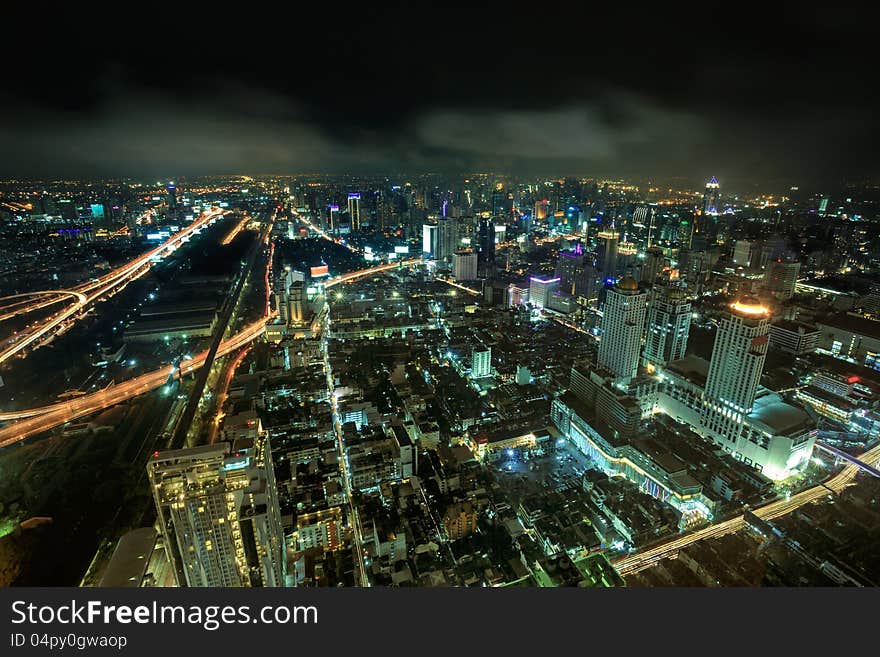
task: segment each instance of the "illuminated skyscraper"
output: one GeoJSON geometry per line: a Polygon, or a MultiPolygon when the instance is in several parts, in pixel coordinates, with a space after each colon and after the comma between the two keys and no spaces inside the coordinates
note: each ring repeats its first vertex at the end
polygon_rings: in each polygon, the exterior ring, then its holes
{"type": "Polygon", "coordinates": [[[598,355],[598,366],[611,372],[618,381],[627,382],[637,375],[642,337],[645,325],[647,293],[640,291],[637,282],[627,275],[607,291],[602,320],[602,332],[598,355]]]}
{"type": "Polygon", "coordinates": [[[348,212],[350,219],[351,231],[355,231],[361,229],[360,204],[360,200],[361,196],[360,193],[348,193],[348,212]]]}
{"type": "Polygon", "coordinates": [[[647,316],[647,327],[643,361],[645,365],[664,365],[672,361],[681,359],[685,357],[691,319],[691,304],[686,295],[676,270],[667,269],[655,282],[651,290],[647,316]]]}
{"type": "Polygon", "coordinates": [[[687,219],[682,219],[679,224],[677,234],[678,247],[681,249],[691,249],[694,230],[694,226],[693,222],[687,219]]]}
{"type": "Polygon", "coordinates": [[[438,259],[441,248],[440,245],[439,228],[437,224],[429,224],[427,223],[423,225],[422,248],[422,252],[429,255],[431,258],[438,259]]]}
{"type": "Polygon", "coordinates": [[[456,252],[453,256],[453,273],[455,280],[464,281],[476,280],[478,271],[477,262],[477,254],[469,249],[456,252]]]}
{"type": "Polygon", "coordinates": [[[799,261],[786,261],[780,258],[779,259],[768,262],[763,281],[763,286],[766,291],[780,300],[786,300],[791,298],[794,294],[800,267],[799,261]]]}
{"type": "Polygon", "coordinates": [[[549,199],[543,199],[536,202],[534,208],[534,217],[533,217],[535,221],[546,219],[549,213],[549,199]]]}
{"type": "Polygon", "coordinates": [[[255,427],[246,426],[232,445],[228,442],[155,454],[146,465],[166,551],[179,586],[202,587],[275,587],[284,585],[285,548],[272,461],[267,434],[259,429],[259,420],[253,420],[255,427]]]}
{"type": "Polygon", "coordinates": [[[289,288],[288,299],[289,324],[299,325],[304,322],[305,316],[306,291],[304,282],[298,280],[292,282],[289,288]]]}
{"type": "Polygon", "coordinates": [[[740,266],[746,267],[750,265],[752,243],[747,240],[737,240],[735,243],[732,258],[734,264],[740,266]]]}
{"type": "Polygon", "coordinates": [[[709,216],[717,216],[720,212],[720,186],[715,176],[713,176],[706,185],[703,201],[703,214],[709,216]]]}
{"type": "Polygon", "coordinates": [[[177,189],[175,184],[172,182],[166,185],[166,201],[169,209],[172,210],[177,207],[177,189]]]}
{"type": "Polygon", "coordinates": [[[506,214],[506,195],[503,189],[502,183],[497,183],[492,194],[492,217],[504,217],[506,214]]]}
{"type": "Polygon", "coordinates": [[[585,257],[582,246],[579,243],[573,250],[567,251],[560,251],[556,266],[555,276],[561,279],[563,288],[569,293],[573,293],[575,283],[580,273],[584,271],[585,257]]]}
{"type": "Polygon", "coordinates": [[[478,241],[479,257],[480,263],[487,275],[490,275],[494,266],[495,256],[495,222],[491,219],[484,219],[480,221],[478,228],[478,241]]]}
{"type": "Polygon", "coordinates": [[[551,297],[558,289],[561,280],[560,278],[544,279],[537,277],[531,277],[529,288],[529,299],[532,304],[539,308],[544,308],[548,306],[551,297]]]}
{"type": "Polygon", "coordinates": [[[707,403],[704,408],[703,423],[714,432],[733,441],[739,434],[744,417],[752,411],[768,348],[770,324],[770,313],[758,300],[751,297],[745,297],[731,305],[730,310],[722,318],[716,334],[705,387],[707,403]]]}
{"type": "Polygon", "coordinates": [[[617,274],[618,244],[619,236],[616,230],[613,226],[609,229],[598,233],[598,239],[599,243],[597,268],[601,271],[606,278],[615,278],[617,274]]]}
{"type": "Polygon", "coordinates": [[[653,285],[658,275],[666,264],[666,258],[664,253],[660,248],[652,247],[647,249],[645,258],[641,268],[640,282],[649,286],[653,285]]]}
{"type": "Polygon", "coordinates": [[[443,217],[438,221],[439,231],[439,250],[438,259],[445,259],[451,261],[458,248],[458,220],[451,217],[443,217]]]}
{"type": "Polygon", "coordinates": [[[472,350],[472,361],[471,374],[473,378],[483,378],[491,375],[491,347],[485,347],[472,350]]]}

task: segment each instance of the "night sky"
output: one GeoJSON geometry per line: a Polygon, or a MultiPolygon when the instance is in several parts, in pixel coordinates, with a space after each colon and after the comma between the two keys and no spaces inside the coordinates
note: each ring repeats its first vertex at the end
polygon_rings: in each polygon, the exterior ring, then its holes
{"type": "Polygon", "coordinates": [[[201,16],[181,14],[171,5],[154,6],[133,17],[58,15],[46,7],[3,32],[4,67],[0,100],[0,177],[121,176],[165,177],[202,174],[263,173],[380,173],[487,170],[517,174],[625,176],[696,183],[713,174],[730,184],[772,186],[834,184],[847,181],[878,181],[878,119],[877,50],[873,23],[858,12],[810,10],[805,4],[747,10],[729,3],[701,3],[676,13],[660,2],[650,11],[634,3],[614,3],[615,9],[557,3],[508,3],[485,9],[398,5],[350,10],[337,3],[290,4],[285,12],[243,5],[201,16]]]}

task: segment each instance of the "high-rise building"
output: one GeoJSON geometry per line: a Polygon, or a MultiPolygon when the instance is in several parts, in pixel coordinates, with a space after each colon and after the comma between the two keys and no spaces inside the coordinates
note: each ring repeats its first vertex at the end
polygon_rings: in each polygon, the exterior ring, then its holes
{"type": "Polygon", "coordinates": [[[645,258],[641,268],[640,277],[640,282],[649,286],[653,285],[658,275],[666,264],[666,258],[664,253],[659,247],[651,247],[647,249],[645,258]]]}
{"type": "Polygon", "coordinates": [[[611,372],[617,381],[625,383],[637,375],[642,336],[644,330],[648,295],[640,290],[637,283],[632,277],[626,276],[615,285],[607,289],[602,321],[602,332],[598,355],[598,366],[611,372]]]}
{"type": "Polygon", "coordinates": [[[734,264],[743,267],[748,267],[750,264],[751,249],[752,245],[750,241],[746,240],[739,240],[735,242],[732,259],[734,264]]]}
{"type": "Polygon", "coordinates": [[[678,245],[680,249],[690,249],[692,243],[694,231],[694,226],[693,222],[687,219],[682,219],[679,223],[677,234],[678,245]]]}
{"type": "Polygon", "coordinates": [[[174,210],[177,206],[177,189],[175,184],[172,182],[166,185],[166,200],[169,210],[174,210]]]}
{"type": "Polygon", "coordinates": [[[530,277],[529,299],[532,304],[539,308],[546,308],[552,296],[558,289],[561,279],[557,278],[548,279],[544,279],[537,277],[530,277]]]}
{"type": "Polygon", "coordinates": [[[631,220],[632,227],[637,230],[639,235],[644,235],[645,239],[644,245],[649,248],[653,245],[653,241],[656,239],[654,222],[655,216],[655,208],[650,206],[639,206],[634,209],[631,220]]]}
{"type": "Polygon", "coordinates": [[[479,259],[481,264],[489,271],[494,264],[495,258],[495,224],[492,218],[481,220],[478,227],[478,239],[479,259]]]}
{"type": "Polygon", "coordinates": [[[255,426],[251,436],[207,446],[157,453],[148,461],[147,470],[166,551],[178,585],[194,587],[276,587],[284,585],[285,547],[268,435],[255,426]]]}
{"type": "Polygon", "coordinates": [[[712,176],[706,186],[703,199],[703,214],[709,216],[717,216],[720,212],[720,186],[716,177],[712,176]]]}
{"type": "Polygon", "coordinates": [[[329,228],[330,232],[334,232],[338,229],[339,219],[338,221],[339,213],[339,205],[335,204],[328,205],[328,216],[329,228]]]}
{"type": "Polygon", "coordinates": [[[469,281],[477,279],[478,266],[477,265],[477,254],[471,250],[463,250],[456,252],[453,256],[453,274],[455,279],[461,281],[469,281]]]}
{"type": "Polygon", "coordinates": [[[763,281],[763,286],[766,291],[780,300],[786,300],[791,298],[794,294],[796,284],[801,264],[797,261],[785,261],[781,258],[774,261],[770,261],[767,265],[763,281]]]}
{"type": "Polygon", "coordinates": [[[729,310],[722,318],[716,334],[705,387],[707,403],[703,410],[702,423],[714,433],[734,442],[739,435],[743,420],[752,410],[768,348],[770,325],[770,311],[753,297],[746,296],[730,306],[729,310]]]}
{"type": "Polygon", "coordinates": [[[613,227],[609,230],[598,233],[598,256],[597,267],[607,279],[612,279],[616,277],[617,273],[618,242],[619,235],[613,227]]]}
{"type": "Polygon", "coordinates": [[[507,196],[504,191],[502,183],[497,183],[492,194],[492,217],[503,217],[507,214],[506,207],[507,196]]]}
{"type": "Polygon", "coordinates": [[[274,293],[275,302],[275,306],[280,322],[286,325],[290,324],[289,299],[288,292],[282,290],[274,293]]]}
{"type": "Polygon", "coordinates": [[[680,281],[677,270],[666,270],[656,281],[651,290],[647,316],[646,339],[642,362],[647,366],[664,365],[672,361],[684,358],[689,334],[691,315],[691,304],[680,281]]]}
{"type": "Polygon", "coordinates": [[[522,305],[528,303],[530,298],[530,289],[521,287],[513,284],[508,285],[508,306],[513,306],[522,305]]]}
{"type": "Polygon", "coordinates": [[[472,350],[472,359],[471,374],[472,378],[482,378],[490,376],[492,371],[491,362],[491,347],[484,347],[482,348],[476,348],[472,350]]]}
{"type": "Polygon", "coordinates": [[[423,225],[422,246],[423,253],[428,255],[435,260],[439,257],[440,247],[439,225],[427,223],[423,225]]]}
{"type": "Polygon", "coordinates": [[[582,246],[579,243],[573,250],[567,251],[560,251],[557,262],[555,276],[561,279],[561,286],[565,289],[567,293],[573,293],[575,282],[580,274],[584,269],[585,257],[582,246]]]}
{"type": "Polygon", "coordinates": [[[292,282],[289,288],[288,301],[289,323],[294,324],[302,324],[305,320],[306,291],[304,282],[298,280],[292,282]]]}
{"type": "Polygon", "coordinates": [[[361,229],[360,202],[361,197],[360,193],[355,192],[348,194],[348,212],[350,220],[351,231],[355,231],[361,229]]]}
{"type": "Polygon", "coordinates": [[[542,220],[546,219],[549,214],[549,199],[543,199],[535,202],[534,211],[534,215],[533,217],[535,221],[542,220]]]}
{"type": "Polygon", "coordinates": [[[439,239],[439,252],[438,259],[445,259],[451,261],[458,248],[458,220],[451,217],[443,217],[438,221],[439,239]]]}

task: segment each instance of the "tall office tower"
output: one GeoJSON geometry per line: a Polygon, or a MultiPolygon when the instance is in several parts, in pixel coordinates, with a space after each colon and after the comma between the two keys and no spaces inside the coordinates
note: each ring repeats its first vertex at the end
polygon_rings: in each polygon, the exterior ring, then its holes
{"type": "Polygon", "coordinates": [[[691,319],[691,303],[687,297],[677,270],[668,269],[659,276],[651,290],[647,316],[646,341],[643,356],[643,364],[656,366],[665,364],[685,357],[691,319]]]}
{"type": "Polygon", "coordinates": [[[561,279],[561,286],[569,293],[573,293],[575,282],[578,276],[584,270],[585,258],[582,245],[578,244],[573,250],[567,251],[560,251],[555,272],[555,276],[561,279]]]}
{"type": "Polygon", "coordinates": [[[623,273],[632,275],[634,269],[637,261],[638,249],[634,243],[623,241],[618,244],[618,252],[617,263],[618,271],[623,273]]]}
{"type": "Polygon", "coordinates": [[[472,361],[471,374],[472,378],[481,378],[491,376],[491,347],[478,348],[472,349],[472,361]]]}
{"type": "Polygon", "coordinates": [[[666,258],[664,253],[659,247],[652,247],[647,249],[646,256],[643,264],[641,270],[640,282],[649,286],[654,284],[655,280],[666,264],[666,258]]]}
{"type": "Polygon", "coordinates": [[[339,220],[339,205],[335,204],[330,204],[332,205],[328,205],[328,214],[329,228],[330,232],[334,232],[338,230],[339,220]]]}
{"type": "Polygon", "coordinates": [[[355,231],[361,229],[360,202],[361,197],[360,193],[348,193],[348,211],[351,227],[351,231],[355,231]]]}
{"type": "Polygon", "coordinates": [[[543,220],[547,218],[549,214],[549,199],[543,199],[535,202],[533,219],[536,221],[543,220]]]}
{"type": "Polygon", "coordinates": [[[717,216],[720,212],[720,185],[714,175],[707,184],[704,192],[703,203],[703,214],[707,216],[717,216]]]}
{"type": "Polygon", "coordinates": [[[583,298],[576,303],[585,306],[598,300],[600,288],[603,286],[603,279],[601,274],[592,264],[586,264],[581,272],[579,272],[574,281],[574,296],[583,298]]]}
{"type": "Polygon", "coordinates": [[[733,253],[733,263],[736,265],[746,267],[750,266],[751,242],[746,240],[739,240],[735,242],[733,253]]]}
{"type": "Polygon", "coordinates": [[[681,249],[687,249],[691,248],[694,232],[694,223],[687,219],[680,220],[677,232],[677,237],[678,247],[681,249]]]}
{"type": "Polygon", "coordinates": [[[785,261],[780,258],[774,261],[769,262],[763,280],[763,286],[766,291],[780,300],[784,300],[791,299],[794,293],[800,266],[799,261],[785,261]]]}
{"type": "Polygon", "coordinates": [[[476,280],[478,271],[477,260],[477,254],[471,250],[463,250],[456,252],[453,256],[453,274],[455,279],[459,281],[465,281],[476,280]]]}
{"type": "Polygon", "coordinates": [[[730,306],[730,310],[722,318],[716,334],[705,387],[706,400],[701,421],[708,429],[730,441],[735,441],[742,427],[743,418],[752,412],[755,398],[768,348],[770,324],[768,309],[753,297],[745,296],[730,306]]]}
{"type": "Polygon", "coordinates": [[[494,219],[481,219],[478,228],[478,241],[479,257],[480,263],[484,268],[488,275],[491,274],[491,270],[494,266],[495,256],[495,226],[494,219]]]}
{"type": "Polygon", "coordinates": [[[172,182],[166,185],[166,201],[169,209],[172,210],[176,209],[177,205],[177,189],[175,184],[172,182]]]}
{"type": "Polygon", "coordinates": [[[373,194],[376,211],[376,224],[380,232],[384,232],[389,218],[389,205],[382,192],[377,190],[373,194]]]}
{"type": "Polygon", "coordinates": [[[427,223],[423,225],[422,248],[423,253],[434,259],[438,259],[440,250],[439,228],[437,224],[429,224],[427,223]]]}
{"type": "Polygon", "coordinates": [[[148,475],[167,554],[179,586],[202,587],[278,587],[284,585],[285,548],[268,435],[257,428],[249,435],[243,435],[231,444],[227,442],[154,454],[147,464],[148,475]]]}
{"type": "Polygon", "coordinates": [[[305,317],[305,311],[306,295],[305,282],[298,280],[292,282],[289,288],[288,300],[289,324],[303,324],[305,317]]]}
{"type": "Polygon", "coordinates": [[[439,257],[451,261],[458,248],[458,220],[451,217],[443,217],[438,221],[439,231],[439,240],[440,246],[439,257]]]}
{"type": "Polygon", "coordinates": [[[503,185],[499,181],[496,185],[491,197],[492,207],[492,218],[505,216],[505,209],[506,195],[503,189],[503,185]]]}
{"type": "Polygon", "coordinates": [[[286,325],[290,324],[289,299],[288,294],[282,290],[274,293],[276,308],[280,322],[286,325]]]}
{"type": "Polygon", "coordinates": [[[602,321],[602,332],[598,355],[598,366],[612,373],[619,382],[626,382],[635,377],[637,373],[642,336],[644,331],[648,294],[639,290],[637,282],[631,277],[625,276],[615,285],[607,289],[602,321]]]}
{"type": "Polygon", "coordinates": [[[618,242],[619,235],[612,225],[611,229],[598,233],[598,239],[599,243],[597,268],[602,272],[606,279],[612,279],[616,277],[617,273],[618,242]]]}
{"type": "Polygon", "coordinates": [[[650,248],[652,244],[653,234],[653,225],[654,209],[648,206],[639,206],[634,209],[632,216],[632,224],[634,228],[639,230],[641,235],[645,235],[646,247],[650,248]]]}

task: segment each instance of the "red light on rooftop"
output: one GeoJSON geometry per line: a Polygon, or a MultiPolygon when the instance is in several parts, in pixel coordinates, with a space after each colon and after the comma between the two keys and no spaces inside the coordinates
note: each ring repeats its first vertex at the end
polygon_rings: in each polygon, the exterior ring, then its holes
{"type": "Polygon", "coordinates": [[[154,451],[153,455],[154,457],[158,457],[160,453],[159,451],[154,451]]]}
{"type": "Polygon", "coordinates": [[[847,379],[848,384],[849,383],[854,383],[859,381],[859,377],[857,376],[852,376],[847,379]]]}

